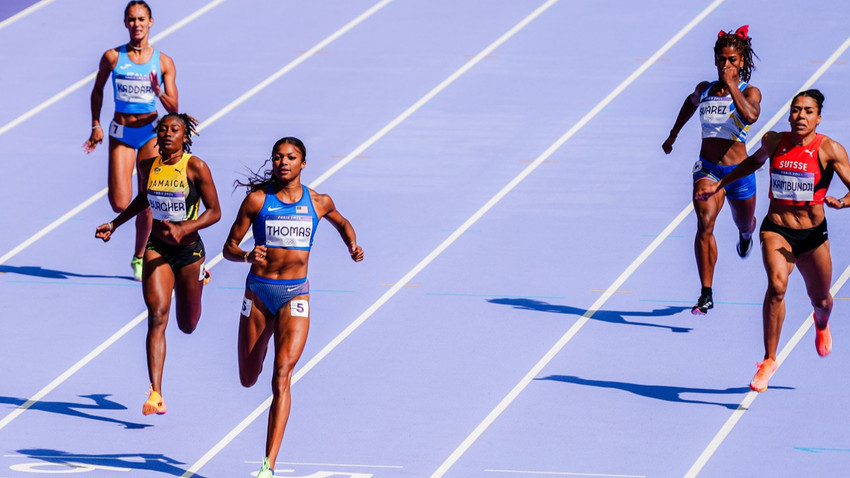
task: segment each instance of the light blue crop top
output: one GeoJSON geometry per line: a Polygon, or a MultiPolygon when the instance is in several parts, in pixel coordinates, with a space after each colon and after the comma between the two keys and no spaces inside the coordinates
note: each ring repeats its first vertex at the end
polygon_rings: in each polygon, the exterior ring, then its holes
{"type": "MultiPolygon", "coordinates": [[[[702,138],[718,138],[741,142],[746,142],[750,124],[745,123],[736,110],[731,94],[722,97],[709,95],[710,90],[718,83],[711,82],[700,94],[699,111],[702,128],[702,138]]],[[[743,92],[749,84],[741,82],[738,87],[743,92]]]]}
{"type": "Polygon", "coordinates": [[[154,49],[150,60],[142,65],[132,62],[127,54],[126,45],[122,45],[119,49],[119,56],[116,65],[112,71],[112,80],[115,104],[115,111],[119,113],[150,113],[156,111],[156,96],[151,88],[149,74],[154,71],[157,75],[159,83],[162,86],[162,74],[160,64],[160,53],[158,49],[154,49]]]}
{"type": "Polygon", "coordinates": [[[302,185],[302,196],[297,203],[283,203],[275,194],[272,186],[268,187],[263,205],[252,225],[252,229],[256,245],[263,245],[270,247],[300,250],[311,250],[314,235],[319,219],[314,208],[309,189],[307,186],[302,185]]]}

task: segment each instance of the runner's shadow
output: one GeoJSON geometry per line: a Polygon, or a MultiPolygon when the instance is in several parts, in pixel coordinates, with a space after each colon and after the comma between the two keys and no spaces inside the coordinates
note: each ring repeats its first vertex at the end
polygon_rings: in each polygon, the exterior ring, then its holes
{"type": "MultiPolygon", "coordinates": [[[[124,426],[127,429],[140,429],[152,426],[153,425],[132,422],[120,420],[108,417],[99,416],[84,412],[83,410],[127,410],[127,407],[114,401],[107,399],[110,394],[93,394],[89,395],[80,395],[81,398],[86,398],[92,400],[93,404],[82,403],[60,402],[51,402],[39,401],[33,404],[30,409],[88,419],[113,423],[124,426]]],[[[14,397],[6,397],[0,396],[0,404],[9,404],[18,406],[23,404],[28,400],[14,397]]]]}
{"type": "MultiPolygon", "coordinates": [[[[684,399],[681,395],[687,393],[711,395],[724,395],[743,394],[750,391],[749,387],[737,387],[720,390],[716,389],[681,387],[658,385],[647,385],[615,381],[591,380],[569,375],[551,375],[546,377],[537,378],[534,380],[546,380],[590,386],[623,390],[641,396],[670,402],[694,404],[717,405],[733,410],[738,408],[740,404],[732,403],[723,403],[699,400],[684,399]]],[[[793,390],[793,387],[781,387],[771,386],[770,389],[793,390]]]]}
{"type": "MultiPolygon", "coordinates": [[[[693,328],[671,326],[652,323],[628,321],[623,317],[662,317],[675,315],[691,308],[679,306],[667,306],[667,307],[646,312],[632,311],[615,311],[597,310],[590,319],[616,324],[652,327],[668,329],[675,333],[689,333],[693,328]]],[[[517,309],[573,315],[583,316],[588,310],[569,306],[557,305],[537,300],[522,298],[496,298],[486,300],[491,303],[512,306],[517,309]]]]}
{"type": "MultiPolygon", "coordinates": [[[[152,471],[174,476],[183,476],[187,470],[179,466],[186,464],[161,454],[142,453],[134,454],[105,454],[101,455],[87,454],[75,454],[62,451],[46,449],[23,449],[16,452],[31,458],[41,460],[47,464],[64,465],[74,472],[79,471],[87,466],[95,469],[82,471],[94,471],[100,468],[104,471],[128,471],[139,470],[152,471]]],[[[198,478],[206,478],[199,474],[192,475],[198,478]]]]}
{"type": "Polygon", "coordinates": [[[21,275],[53,279],[87,278],[116,279],[121,279],[135,282],[134,278],[130,276],[102,275],[80,274],[71,272],[49,269],[45,269],[39,266],[12,266],[0,265],[0,273],[12,273],[21,275]]]}
{"type": "Polygon", "coordinates": [[[136,282],[132,276],[99,275],[80,274],[71,272],[49,269],[45,269],[39,266],[14,266],[0,265],[0,273],[12,273],[21,275],[45,278],[54,279],[85,278],[120,279],[127,280],[136,282]]]}

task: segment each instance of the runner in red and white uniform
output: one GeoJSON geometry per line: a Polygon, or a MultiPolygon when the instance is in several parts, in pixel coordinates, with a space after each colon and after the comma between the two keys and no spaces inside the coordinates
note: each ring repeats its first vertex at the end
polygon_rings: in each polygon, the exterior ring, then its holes
{"type": "Polygon", "coordinates": [[[829,291],[831,282],[832,268],[824,206],[842,210],[850,201],[850,192],[839,199],[825,194],[834,173],[850,190],[850,165],[845,148],[837,142],[815,131],[820,121],[824,97],[820,91],[812,89],[797,94],[793,99],[789,117],[791,132],[770,132],[764,135],[760,149],[719,182],[704,184],[696,194],[696,200],[706,200],[726,184],[757,170],[770,158],[770,205],[760,230],[763,259],[768,279],[768,286],[763,304],[764,360],[758,364],[758,371],[749,385],[752,390],[760,392],[767,389],[768,381],[777,368],[776,354],[785,312],[784,298],[790,273],[796,265],[802,275],[813,308],[816,331],[815,343],[818,354],[823,357],[831,353],[832,339],[828,324],[834,301],[829,291]]]}

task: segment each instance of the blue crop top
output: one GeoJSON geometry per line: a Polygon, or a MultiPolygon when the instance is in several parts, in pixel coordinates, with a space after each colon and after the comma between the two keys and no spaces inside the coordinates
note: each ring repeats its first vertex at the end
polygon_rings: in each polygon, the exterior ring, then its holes
{"type": "Polygon", "coordinates": [[[156,96],[151,87],[149,76],[150,72],[156,72],[159,83],[162,86],[162,76],[160,64],[160,50],[154,49],[150,60],[142,65],[132,62],[127,54],[126,45],[122,45],[119,49],[119,56],[116,65],[112,71],[112,80],[115,104],[115,111],[119,113],[150,113],[156,111],[156,96]]]}
{"type": "Polygon", "coordinates": [[[309,189],[307,186],[302,185],[302,196],[297,203],[284,203],[275,195],[272,185],[268,187],[263,205],[252,225],[252,229],[256,245],[264,245],[268,247],[302,250],[311,250],[314,235],[319,219],[314,208],[309,189]]]}
{"type": "MultiPolygon", "coordinates": [[[[719,138],[739,142],[746,142],[750,124],[745,123],[736,110],[734,102],[730,94],[721,97],[717,96],[709,96],[709,92],[717,83],[711,82],[700,94],[699,111],[702,128],[702,138],[719,138]]],[[[739,87],[742,93],[749,85],[745,82],[740,82],[739,87]]]]}

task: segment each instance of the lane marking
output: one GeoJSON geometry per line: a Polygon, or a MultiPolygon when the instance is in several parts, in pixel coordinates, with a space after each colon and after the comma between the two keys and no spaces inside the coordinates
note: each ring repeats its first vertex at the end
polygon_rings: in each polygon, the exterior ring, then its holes
{"type": "MultiPolygon", "coordinates": [[[[198,126],[197,130],[199,133],[248,100],[309,58],[315,53],[353,28],[389,3],[394,0],[382,0],[365,12],[314,46],[306,52],[228,104],[198,126]]],[[[40,239],[107,194],[109,188],[103,188],[98,192],[2,256],[0,256],[0,264],[4,263],[40,239]]],[[[194,14],[175,25],[156,37],[155,40],[173,32],[198,16],[226,0],[216,0],[194,14]]],[[[81,85],[94,79],[95,74],[92,74],[66,90],[69,94],[77,84],[81,85]]],[[[4,133],[4,129],[0,127],[0,136],[4,133]]],[[[45,108],[50,105],[43,103],[45,108]]]]}
{"type": "MultiPolygon", "coordinates": [[[[97,73],[96,71],[69,86],[52,97],[11,121],[0,128],[0,135],[4,134],[16,126],[64,98],[83,86],[91,83],[95,78],[97,73]]],[[[150,43],[155,43],[163,39],[217,6],[227,0],[214,0],[200,9],[194,12],[150,39],[150,43]]]]}
{"type": "MultiPolygon", "coordinates": [[[[18,407],[0,421],[0,430],[36,403],[114,343],[133,328],[147,318],[147,310],[137,316],[109,338],[39,391],[23,404],[18,407]]],[[[205,123],[199,126],[198,130],[210,124],[258,92],[270,83],[272,78],[276,79],[304,61],[310,54],[304,54],[226,106],[205,123]]],[[[394,0],[382,0],[309,50],[311,52],[323,47],[340,36],[340,32],[345,32],[357,25],[389,3],[394,0]]],[[[0,260],[1,264],[50,231],[56,228],[60,224],[58,219],[56,223],[52,224],[5,255],[0,260]]],[[[106,188],[99,193],[59,218],[63,222],[101,197],[106,193],[106,188]]],[[[224,256],[220,253],[207,263],[206,268],[211,269],[222,260],[224,256]]],[[[250,232],[242,242],[249,240],[250,232]]],[[[216,0],[220,3],[225,0],[216,0]]]]}
{"type": "MultiPolygon", "coordinates": [[[[690,212],[693,206],[689,203],[687,207],[681,211],[674,222],[668,225],[660,235],[656,238],[650,244],[609,287],[597,300],[529,371],[487,416],[463,441],[450,455],[431,476],[433,478],[442,477],[517,397],[588,321],[596,312],[663,241],[690,212]]],[[[600,102],[574,126],[551,146],[527,168],[528,173],[550,155],[601,111],[644,72],[658,59],[721,4],[725,0],[715,0],[685,26],[600,102]]]]}
{"type": "MultiPolygon", "coordinates": [[[[474,223],[533,170],[536,165],[532,164],[504,188],[412,269],[306,363],[294,373],[291,382],[293,386],[370,317],[466,231],[474,223]]],[[[365,142],[359,146],[336,165],[316,180],[313,184],[321,183],[397,126],[481,60],[492,51],[512,37],[559,0],[548,0],[469,61],[365,142]]],[[[269,408],[272,400],[271,395],[256,408],[182,475],[182,478],[191,477],[222,450],[254,421],[269,408]]]]}
{"type": "Polygon", "coordinates": [[[139,314],[110,337],[65,371],[22,404],[0,420],[0,430],[1,430],[24,412],[32,406],[95,358],[137,325],[141,323],[147,319],[147,311],[139,314]]]}
{"type": "Polygon", "coordinates": [[[6,27],[44,7],[50,4],[55,2],[57,0],[43,0],[25,9],[1,22],[0,23],[0,30],[6,27]]]}
{"type": "MultiPolygon", "coordinates": [[[[737,409],[722,427],[686,473],[685,478],[695,478],[703,468],[750,406],[758,394],[757,392],[749,392],[737,409]]],[[[837,60],[850,46],[850,36],[845,41],[803,85],[798,91],[803,91],[811,87],[837,60]]],[[[783,348],[777,358],[777,372],[786,358],[801,339],[813,322],[811,313],[799,328],[795,334],[783,348]]],[[[790,99],[781,110],[777,112],[754,138],[753,143],[772,127],[790,108],[790,99]]],[[[835,295],[844,284],[850,276],[850,265],[830,289],[830,294],[835,295]]]]}

